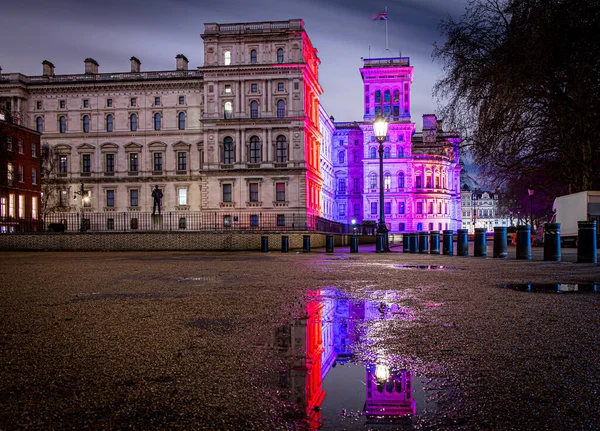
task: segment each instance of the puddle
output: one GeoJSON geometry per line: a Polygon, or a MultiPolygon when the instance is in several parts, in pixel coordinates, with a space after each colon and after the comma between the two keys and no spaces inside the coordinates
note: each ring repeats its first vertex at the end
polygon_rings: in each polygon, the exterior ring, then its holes
{"type": "Polygon", "coordinates": [[[395,268],[402,269],[411,269],[432,270],[456,270],[457,268],[449,266],[425,265],[394,265],[395,268]]]}
{"type": "Polygon", "coordinates": [[[291,420],[300,422],[305,429],[333,430],[362,428],[373,429],[394,429],[413,430],[422,416],[438,410],[436,401],[445,390],[441,382],[426,379],[413,372],[403,359],[386,356],[374,347],[376,338],[373,329],[389,320],[413,320],[413,310],[401,304],[402,297],[395,291],[377,291],[368,293],[368,299],[351,297],[335,289],[326,289],[309,294],[305,314],[278,328],[274,335],[274,344],[279,350],[288,366],[279,372],[279,391],[282,402],[293,406],[285,416],[291,420]]]}
{"type": "Polygon", "coordinates": [[[560,293],[596,293],[600,292],[600,283],[569,284],[565,283],[524,283],[520,284],[506,284],[502,287],[518,291],[527,292],[537,292],[560,293]]]}

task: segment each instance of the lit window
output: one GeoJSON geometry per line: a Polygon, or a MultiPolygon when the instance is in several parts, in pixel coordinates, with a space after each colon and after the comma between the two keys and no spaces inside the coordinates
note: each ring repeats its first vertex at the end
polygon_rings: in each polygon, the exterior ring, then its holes
{"type": "Polygon", "coordinates": [[[13,185],[14,179],[14,168],[12,164],[8,162],[7,167],[7,177],[8,185],[11,186],[13,185]]]}
{"type": "Polygon", "coordinates": [[[227,94],[231,94],[232,92],[231,86],[230,84],[226,84],[225,87],[225,93],[227,94]]]}
{"type": "Polygon", "coordinates": [[[66,174],[68,170],[68,163],[67,156],[65,155],[60,155],[59,158],[59,173],[64,174],[66,174]]]}
{"type": "Polygon", "coordinates": [[[19,195],[18,200],[18,217],[20,218],[24,218],[25,216],[25,196],[23,195],[19,195]]]}
{"type": "Polygon", "coordinates": [[[375,173],[372,173],[370,176],[370,188],[372,189],[376,189],[377,185],[377,178],[375,173]]]}
{"type": "Polygon", "coordinates": [[[224,54],[224,65],[230,65],[231,63],[231,52],[229,51],[225,51],[224,54]]]}
{"type": "Polygon", "coordinates": [[[130,153],[129,158],[129,172],[138,172],[139,167],[138,162],[139,161],[139,157],[138,153],[130,153]]]}
{"type": "Polygon", "coordinates": [[[384,176],[384,187],[389,190],[391,187],[391,175],[388,173],[387,172],[384,176]]]}
{"type": "Polygon", "coordinates": [[[18,147],[18,153],[23,154],[24,154],[25,150],[24,149],[24,141],[22,139],[18,139],[18,144],[17,149],[18,147]]]}
{"type": "Polygon", "coordinates": [[[187,188],[178,188],[178,195],[177,193],[178,199],[178,205],[181,206],[186,206],[187,204],[187,188]]]}
{"type": "Polygon", "coordinates": [[[32,166],[31,177],[32,184],[37,184],[37,168],[33,167],[32,166]]]}
{"type": "Polygon", "coordinates": [[[225,102],[224,107],[224,118],[227,119],[231,119],[232,117],[232,103],[228,101],[229,102],[225,102]]]}
{"type": "Polygon", "coordinates": [[[15,217],[16,211],[16,205],[15,194],[9,194],[8,217],[15,217]]]}
{"type": "Polygon", "coordinates": [[[33,219],[37,219],[38,215],[38,199],[35,195],[34,197],[32,197],[31,216],[33,219]]]}
{"type": "Polygon", "coordinates": [[[285,183],[281,182],[277,182],[279,183],[276,183],[276,201],[281,202],[286,200],[285,191],[285,183]]]}

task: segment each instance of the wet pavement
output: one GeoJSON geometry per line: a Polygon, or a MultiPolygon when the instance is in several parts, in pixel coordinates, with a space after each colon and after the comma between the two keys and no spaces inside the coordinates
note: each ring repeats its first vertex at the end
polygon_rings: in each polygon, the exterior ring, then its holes
{"type": "Polygon", "coordinates": [[[404,254],[344,253],[341,248],[331,255],[315,249],[313,253],[202,253],[180,252],[142,253],[0,253],[0,429],[138,429],[459,430],[535,430],[598,429],[600,419],[600,295],[595,294],[600,283],[600,269],[597,265],[404,254]]]}

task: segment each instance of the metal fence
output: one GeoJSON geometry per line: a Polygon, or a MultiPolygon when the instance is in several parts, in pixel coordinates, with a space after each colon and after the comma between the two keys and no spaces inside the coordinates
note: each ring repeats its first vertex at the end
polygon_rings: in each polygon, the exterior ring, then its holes
{"type": "Polygon", "coordinates": [[[114,232],[161,231],[308,231],[334,233],[350,233],[353,228],[348,225],[331,221],[321,217],[308,215],[300,213],[286,213],[282,214],[266,212],[249,213],[245,212],[200,212],[176,211],[154,216],[150,213],[142,212],[114,212],[58,213],[49,214],[40,219],[0,217],[0,233],[35,232],[114,232]]]}

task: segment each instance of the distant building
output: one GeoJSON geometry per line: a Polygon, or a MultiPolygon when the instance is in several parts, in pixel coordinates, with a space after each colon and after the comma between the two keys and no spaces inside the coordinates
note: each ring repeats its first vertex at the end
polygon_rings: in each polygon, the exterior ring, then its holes
{"type": "Polygon", "coordinates": [[[461,188],[462,229],[469,229],[469,233],[474,233],[474,228],[484,228],[488,231],[493,231],[494,227],[509,226],[511,221],[501,210],[501,194],[497,192],[484,191],[479,189],[472,190],[466,183],[461,188]]]}
{"type": "Polygon", "coordinates": [[[32,220],[37,220],[40,214],[41,192],[41,178],[42,174],[41,163],[40,134],[25,127],[0,120],[0,232],[7,232],[33,229],[30,223],[23,223],[23,219],[32,220]]]}

